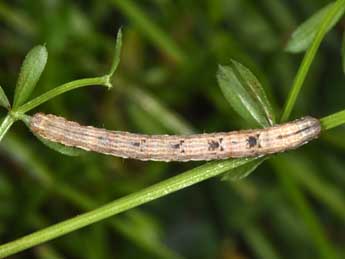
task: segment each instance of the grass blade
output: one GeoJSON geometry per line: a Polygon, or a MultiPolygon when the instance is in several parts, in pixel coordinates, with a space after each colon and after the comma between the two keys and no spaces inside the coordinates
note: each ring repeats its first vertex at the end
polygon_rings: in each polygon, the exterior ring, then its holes
{"type": "Polygon", "coordinates": [[[298,96],[306,77],[312,63],[323,38],[327,32],[329,27],[333,20],[334,16],[338,14],[338,12],[345,8],[345,0],[339,0],[334,3],[323,20],[313,41],[311,46],[306,53],[295,78],[294,83],[289,93],[289,95],[285,104],[282,116],[280,121],[285,121],[289,118],[298,96]]]}

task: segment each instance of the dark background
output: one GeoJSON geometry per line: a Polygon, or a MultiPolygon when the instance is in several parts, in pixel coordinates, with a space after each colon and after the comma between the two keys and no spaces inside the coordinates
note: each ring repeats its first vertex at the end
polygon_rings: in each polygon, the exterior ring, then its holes
{"type": "MultiPolygon", "coordinates": [[[[48,64],[33,95],[37,95],[64,83],[77,79],[102,75],[108,71],[112,58],[117,30],[122,26],[124,32],[122,59],[111,90],[97,86],[72,91],[56,98],[30,112],[53,113],[81,123],[105,128],[152,134],[224,131],[248,127],[232,109],[223,96],[217,84],[216,73],[219,64],[227,64],[232,57],[251,69],[263,84],[279,116],[303,54],[293,55],[283,51],[291,34],[297,26],[329,2],[319,0],[287,1],[265,0],[205,0],[201,1],[171,0],[128,1],[124,0],[90,1],[37,0],[33,1],[0,1],[0,83],[8,96],[12,97],[21,63],[28,51],[35,45],[45,43],[49,53],[48,64]],[[169,116],[183,120],[182,126],[174,124],[169,116]]],[[[341,127],[325,134],[318,140],[296,151],[278,155],[267,161],[245,180],[230,182],[212,179],[44,244],[11,257],[16,258],[217,258],[229,259],[256,258],[335,258],[345,258],[345,195],[345,128],[341,127]]],[[[116,158],[92,153],[79,157],[64,156],[46,147],[34,137],[22,123],[17,123],[6,136],[0,146],[0,243],[4,243],[87,211],[202,164],[194,162],[177,163],[143,162],[116,158]]],[[[293,113],[293,118],[308,115],[322,117],[345,108],[345,90],[340,51],[345,21],[341,21],[327,36],[315,60],[293,113]]]]}

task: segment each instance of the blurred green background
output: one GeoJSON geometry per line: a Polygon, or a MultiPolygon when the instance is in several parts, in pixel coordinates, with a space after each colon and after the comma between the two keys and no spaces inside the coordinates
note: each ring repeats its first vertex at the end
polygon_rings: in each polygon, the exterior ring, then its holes
{"type": "MultiPolygon", "coordinates": [[[[231,108],[222,95],[216,80],[217,64],[227,64],[232,57],[251,69],[263,84],[279,115],[302,57],[284,52],[284,48],[294,28],[330,1],[317,0],[289,1],[263,0],[205,0],[201,1],[142,0],[76,1],[50,0],[18,1],[0,1],[0,83],[9,97],[13,95],[14,88],[21,63],[26,53],[35,45],[45,43],[49,52],[48,64],[34,94],[39,94],[71,80],[102,75],[108,71],[112,59],[116,32],[123,27],[123,51],[119,69],[116,73],[111,90],[95,86],[69,92],[35,109],[42,112],[56,114],[81,123],[105,128],[152,134],[224,131],[249,127],[231,108]]],[[[345,128],[341,127],[325,134],[318,140],[296,151],[278,155],[267,161],[246,179],[236,182],[210,180],[62,237],[11,257],[16,258],[214,258],[231,259],[254,258],[345,258],[345,128]]],[[[4,243],[89,210],[192,168],[202,163],[167,163],[127,160],[90,153],[80,157],[67,157],[47,148],[34,137],[23,124],[17,123],[0,143],[0,243],[4,243]]],[[[294,111],[294,118],[306,115],[321,117],[345,108],[345,89],[340,54],[342,34],[345,24],[342,20],[328,35],[319,52],[294,111]]]]}

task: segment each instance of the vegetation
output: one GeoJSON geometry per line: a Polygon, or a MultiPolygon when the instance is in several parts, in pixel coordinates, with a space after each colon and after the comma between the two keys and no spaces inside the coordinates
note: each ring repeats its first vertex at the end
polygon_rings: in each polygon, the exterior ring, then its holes
{"type": "Polygon", "coordinates": [[[325,6],[322,1],[295,3],[276,1],[139,1],[126,0],[92,1],[80,4],[57,0],[53,2],[32,0],[21,4],[0,3],[1,37],[0,104],[4,109],[0,127],[0,146],[2,165],[0,169],[0,257],[27,258],[139,258],[341,258],[344,253],[345,230],[344,169],[345,132],[343,127],[331,130],[345,123],[344,96],[345,44],[341,19],[345,10],[345,0],[334,1],[325,6]],[[41,142],[17,121],[28,122],[30,114],[39,111],[61,115],[69,119],[95,126],[150,134],[155,133],[187,134],[194,132],[208,132],[267,126],[306,115],[322,118],[323,133],[320,139],[298,150],[268,157],[196,163],[166,163],[126,160],[70,149],[54,143],[41,142]],[[120,26],[115,42],[115,28],[120,26]],[[28,53],[20,66],[21,60],[28,53]]]}

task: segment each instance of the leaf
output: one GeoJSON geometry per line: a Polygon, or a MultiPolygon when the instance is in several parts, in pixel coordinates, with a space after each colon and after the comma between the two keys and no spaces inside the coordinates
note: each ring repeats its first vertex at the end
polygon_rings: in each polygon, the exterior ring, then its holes
{"type": "Polygon", "coordinates": [[[42,143],[53,150],[58,152],[64,155],[71,156],[78,156],[82,155],[86,153],[87,152],[81,149],[67,146],[57,143],[50,141],[47,140],[33,133],[42,143]]]}
{"type": "Polygon", "coordinates": [[[221,180],[228,181],[237,181],[242,179],[250,175],[263,161],[267,159],[267,157],[263,157],[243,165],[239,167],[234,168],[227,172],[222,176],[221,180]]]}
{"type": "Polygon", "coordinates": [[[121,51],[122,47],[122,31],[120,28],[117,34],[115,49],[113,60],[111,68],[109,72],[109,76],[111,77],[115,72],[120,62],[121,51]]]}
{"type": "Polygon", "coordinates": [[[5,108],[8,109],[10,109],[10,104],[8,99],[2,87],[0,85],[0,105],[5,108]]]}
{"type": "Polygon", "coordinates": [[[3,118],[4,119],[0,121],[0,142],[11,127],[15,121],[15,120],[12,116],[8,114],[7,116],[3,118]]]}
{"type": "MultiPolygon", "coordinates": [[[[307,20],[303,23],[293,32],[291,37],[285,49],[287,51],[292,53],[296,53],[305,51],[310,45],[319,29],[322,22],[327,14],[333,6],[335,2],[332,2],[324,7],[318,11],[307,20]]],[[[333,17],[332,21],[326,30],[328,31],[338,22],[343,15],[345,10],[344,6],[341,7],[333,17]]]]}
{"type": "Polygon", "coordinates": [[[15,91],[14,97],[13,108],[17,108],[21,105],[26,101],[33,91],[45,67],[48,57],[48,53],[45,46],[39,45],[30,50],[26,56],[22,65],[20,73],[18,79],[15,91]]]}
{"type": "Polygon", "coordinates": [[[235,111],[249,123],[266,127],[272,126],[275,122],[274,114],[270,103],[261,84],[252,72],[241,64],[233,60],[229,66],[219,66],[217,77],[219,85],[225,97],[235,111]]]}

